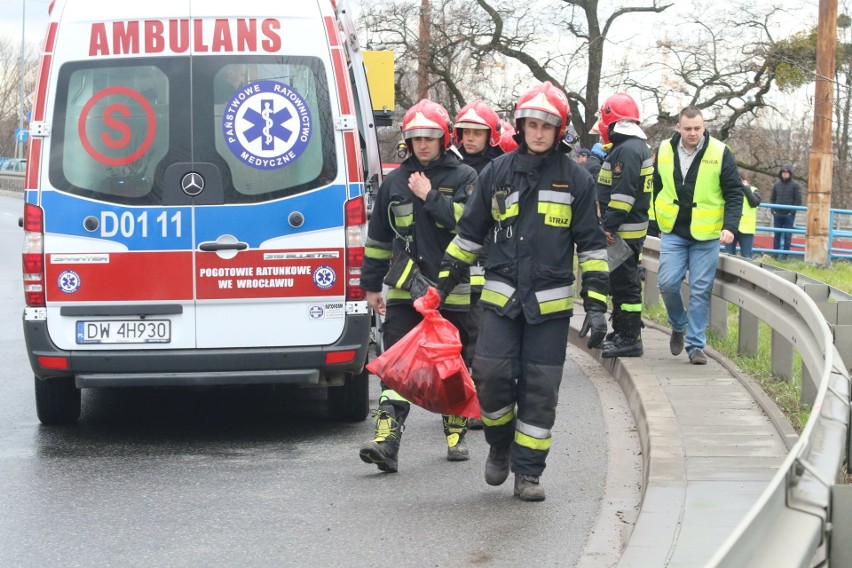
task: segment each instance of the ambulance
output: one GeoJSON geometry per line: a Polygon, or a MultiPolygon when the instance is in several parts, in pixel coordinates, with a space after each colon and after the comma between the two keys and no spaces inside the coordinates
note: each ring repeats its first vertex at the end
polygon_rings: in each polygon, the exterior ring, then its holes
{"type": "Polygon", "coordinates": [[[95,3],[84,0],[57,0],[50,6],[50,21],[39,64],[28,158],[23,223],[24,332],[35,379],[36,413],[43,424],[75,423],[81,413],[81,389],[123,387],[205,387],[223,385],[290,385],[328,388],[328,411],[334,419],[364,420],[369,408],[366,363],[372,317],[359,284],[364,248],[366,216],[365,194],[378,187],[383,175],[367,76],[349,5],[331,0],[292,2],[196,0],[155,0],[95,3]]]}

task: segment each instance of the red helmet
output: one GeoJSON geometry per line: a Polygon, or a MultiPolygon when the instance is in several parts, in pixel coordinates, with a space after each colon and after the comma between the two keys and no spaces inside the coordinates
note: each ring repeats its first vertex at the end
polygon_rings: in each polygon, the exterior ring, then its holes
{"type": "Polygon", "coordinates": [[[463,107],[456,118],[454,128],[455,138],[456,144],[461,144],[462,138],[462,129],[475,129],[490,130],[489,142],[490,146],[497,146],[500,142],[500,121],[498,116],[495,111],[482,101],[478,100],[463,107]]]}
{"type": "Polygon", "coordinates": [[[534,87],[520,97],[515,107],[514,116],[517,128],[519,118],[537,118],[554,125],[559,128],[557,140],[561,139],[567,127],[569,115],[569,105],[566,95],[547,80],[534,87]]]}
{"type": "Polygon", "coordinates": [[[518,144],[514,137],[516,132],[513,126],[507,120],[501,120],[501,134],[499,145],[505,154],[518,148],[518,144]]]}
{"type": "Polygon", "coordinates": [[[610,125],[620,120],[632,120],[640,123],[640,118],[638,105],[632,97],[626,93],[621,92],[612,95],[606,99],[598,112],[599,121],[596,126],[592,129],[592,133],[599,133],[605,144],[610,144],[608,129],[610,125]]]}
{"type": "Polygon", "coordinates": [[[404,116],[401,129],[404,139],[408,140],[415,137],[438,138],[443,138],[443,149],[449,148],[451,141],[450,128],[451,130],[450,116],[443,106],[428,99],[423,99],[408,109],[404,116]]]}

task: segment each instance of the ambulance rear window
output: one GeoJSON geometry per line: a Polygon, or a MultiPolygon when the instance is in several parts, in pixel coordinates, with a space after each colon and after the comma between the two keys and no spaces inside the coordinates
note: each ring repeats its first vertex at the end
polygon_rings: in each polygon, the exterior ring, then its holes
{"type": "Polygon", "coordinates": [[[334,182],[337,168],[330,95],[322,62],[314,57],[224,56],[109,59],[68,63],[60,69],[51,140],[50,181],[56,189],[107,202],[134,205],[167,205],[189,199],[173,184],[181,178],[166,174],[173,166],[190,170],[194,163],[213,164],[221,179],[210,185],[221,188],[216,198],[224,203],[251,203],[287,197],[334,182]]]}

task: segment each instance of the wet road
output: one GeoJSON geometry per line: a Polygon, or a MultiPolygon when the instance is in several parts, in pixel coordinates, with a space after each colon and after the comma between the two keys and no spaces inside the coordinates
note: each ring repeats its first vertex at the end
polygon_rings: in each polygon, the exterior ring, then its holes
{"type": "MultiPolygon", "coordinates": [[[[369,421],[350,425],[326,419],[324,392],[253,388],[203,390],[149,389],[83,391],[83,416],[76,427],[40,427],[35,414],[32,379],[21,331],[22,296],[20,270],[21,230],[17,225],[21,200],[0,195],[0,361],[0,567],[201,566],[572,566],[579,560],[604,498],[608,459],[607,430],[612,435],[613,417],[624,422],[623,410],[601,405],[601,391],[612,401],[612,384],[570,360],[563,381],[553,447],[543,481],[548,493],[546,502],[531,505],[513,498],[510,482],[499,488],[488,487],[481,478],[487,448],[481,432],[469,433],[470,462],[447,463],[439,417],[417,408],[412,411],[404,434],[398,474],[384,474],[357,459],[358,446],[373,433],[369,421]]],[[[372,403],[378,399],[378,380],[372,380],[372,403]]]]}

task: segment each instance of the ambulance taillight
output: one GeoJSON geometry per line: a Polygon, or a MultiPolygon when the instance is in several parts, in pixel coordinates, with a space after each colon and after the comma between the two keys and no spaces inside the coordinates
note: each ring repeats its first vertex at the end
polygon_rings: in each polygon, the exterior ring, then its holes
{"type": "Polygon", "coordinates": [[[347,250],[346,301],[359,301],[366,299],[366,294],[360,286],[360,281],[364,255],[364,245],[367,219],[365,201],[362,195],[347,201],[345,205],[346,240],[347,250]]]}
{"type": "Polygon", "coordinates": [[[24,231],[24,244],[22,257],[23,263],[23,281],[26,304],[30,307],[45,307],[44,250],[43,211],[40,207],[30,204],[25,204],[23,225],[24,231]]]}

